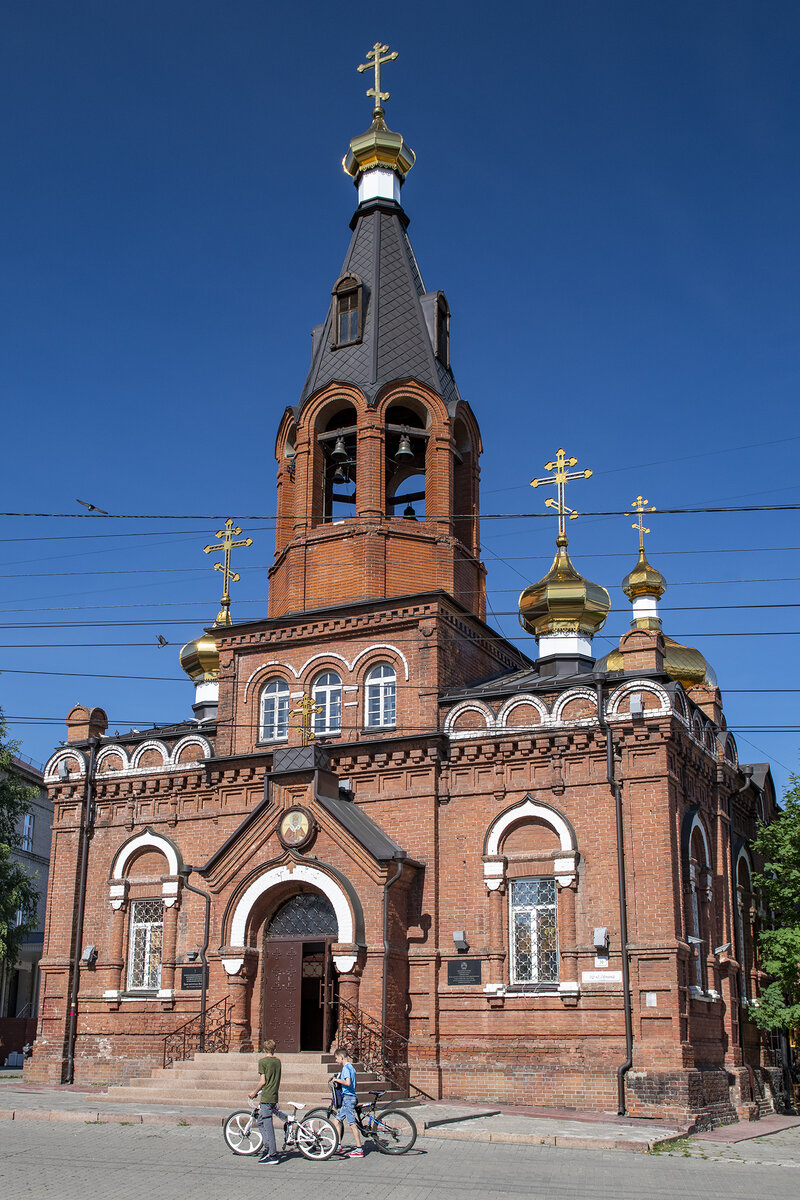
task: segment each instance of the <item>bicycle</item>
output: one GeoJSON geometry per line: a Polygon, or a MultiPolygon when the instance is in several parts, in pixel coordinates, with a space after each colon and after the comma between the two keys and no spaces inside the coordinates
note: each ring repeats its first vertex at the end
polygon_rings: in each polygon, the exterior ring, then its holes
{"type": "MultiPolygon", "coordinates": [[[[356,1124],[363,1136],[372,1140],[380,1153],[399,1155],[409,1151],[415,1143],[418,1131],[415,1123],[412,1118],[405,1110],[397,1108],[387,1108],[378,1113],[377,1108],[378,1099],[385,1094],[385,1090],[380,1091],[370,1090],[369,1093],[373,1098],[370,1104],[356,1103],[354,1107],[356,1118],[356,1124]]],[[[326,1108],[311,1109],[306,1118],[323,1117],[329,1121],[339,1108],[333,1096],[334,1084],[331,1088],[332,1094],[331,1103],[326,1108]]]]}
{"type": "MultiPolygon", "coordinates": [[[[338,1145],[338,1134],[334,1125],[318,1111],[306,1114],[301,1120],[299,1113],[307,1105],[290,1101],[287,1107],[296,1111],[290,1112],[283,1128],[285,1138],[279,1153],[296,1148],[306,1158],[316,1161],[325,1161],[333,1155],[338,1145]]],[[[254,1107],[232,1113],[222,1121],[224,1139],[232,1152],[238,1155],[253,1156],[262,1149],[263,1139],[257,1124],[259,1113],[259,1106],[257,1102],[254,1107]]]]}

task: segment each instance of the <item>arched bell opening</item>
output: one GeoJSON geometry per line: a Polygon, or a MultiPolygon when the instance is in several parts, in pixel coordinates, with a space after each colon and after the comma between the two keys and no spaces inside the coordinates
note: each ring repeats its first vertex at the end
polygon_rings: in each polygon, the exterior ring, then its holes
{"type": "Polygon", "coordinates": [[[426,509],[427,463],[430,415],[424,407],[410,402],[390,405],[386,412],[385,444],[386,516],[424,521],[426,509]]]}
{"type": "Polygon", "coordinates": [[[261,932],[262,953],[260,1022],[261,1040],[273,1038],[279,1053],[328,1052],[336,1031],[335,1009],[338,996],[338,976],[332,960],[332,947],[338,938],[338,922],[332,903],[322,892],[311,887],[288,884],[272,891],[261,932]]]}
{"type": "Polygon", "coordinates": [[[458,419],[454,427],[454,459],[453,494],[454,534],[472,553],[477,555],[478,545],[477,527],[478,509],[477,484],[474,451],[471,436],[464,420],[458,419]]]}
{"type": "Polygon", "coordinates": [[[321,418],[317,441],[318,449],[317,460],[321,485],[320,490],[321,517],[322,523],[333,523],[356,516],[357,480],[358,473],[357,450],[357,410],[349,403],[343,402],[332,411],[329,407],[321,418]]]}

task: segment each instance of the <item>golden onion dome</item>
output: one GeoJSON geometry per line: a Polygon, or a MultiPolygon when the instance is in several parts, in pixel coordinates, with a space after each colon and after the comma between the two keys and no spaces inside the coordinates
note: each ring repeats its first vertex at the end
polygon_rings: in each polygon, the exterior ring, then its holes
{"type": "Polygon", "coordinates": [[[604,625],[610,606],[610,598],[606,589],[584,578],[574,567],[567,552],[568,539],[561,533],[557,539],[558,551],[549,572],[538,582],[525,589],[519,597],[519,620],[524,629],[538,637],[551,633],[579,633],[590,638],[604,625]]]}
{"type": "MultiPolygon", "coordinates": [[[[666,654],[664,661],[664,672],[673,680],[680,683],[687,689],[697,685],[717,686],[716,676],[712,668],[703,655],[694,648],[685,646],[665,635],[666,654]]],[[[623,657],[620,649],[616,648],[598,662],[597,666],[598,670],[613,673],[624,669],[623,657]]]]}
{"type": "Polygon", "coordinates": [[[415,162],[415,154],[400,134],[390,131],[385,123],[382,110],[376,108],[372,124],[367,131],[351,140],[349,150],[342,163],[344,170],[358,182],[361,175],[369,169],[378,167],[394,171],[403,182],[415,162]]]}
{"type": "Polygon", "coordinates": [[[216,641],[210,633],[204,632],[199,638],[184,645],[180,652],[179,661],[182,668],[195,684],[206,682],[215,682],[219,680],[220,666],[219,652],[216,641]]]}
{"type": "Polygon", "coordinates": [[[641,596],[652,596],[659,600],[666,591],[667,583],[662,574],[649,563],[642,546],[639,552],[639,557],[636,565],[624,578],[622,582],[622,588],[628,598],[633,600],[641,596]]]}

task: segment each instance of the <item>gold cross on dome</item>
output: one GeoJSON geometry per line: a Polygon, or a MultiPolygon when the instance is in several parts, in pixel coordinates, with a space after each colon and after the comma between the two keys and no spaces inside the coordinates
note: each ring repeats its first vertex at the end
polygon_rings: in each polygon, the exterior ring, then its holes
{"type": "Polygon", "coordinates": [[[315,734],[311,726],[312,715],[323,711],[322,706],[314,703],[312,698],[308,693],[304,693],[299,705],[292,710],[292,715],[300,714],[302,719],[299,727],[301,732],[302,739],[301,744],[305,746],[309,745],[311,740],[315,739],[315,734]]]}
{"type": "Polygon", "coordinates": [[[398,52],[389,52],[389,46],[376,42],[372,50],[368,51],[366,57],[373,60],[357,67],[360,74],[370,70],[374,70],[375,76],[374,87],[367,90],[366,95],[374,97],[374,113],[382,112],[382,101],[390,99],[390,92],[381,92],[381,65],[398,59],[398,52]]]}
{"type": "Polygon", "coordinates": [[[557,491],[557,498],[549,498],[545,500],[545,507],[557,509],[559,521],[559,541],[566,538],[565,529],[565,515],[574,520],[578,515],[577,511],[570,508],[565,504],[565,485],[568,481],[592,477],[592,469],[571,472],[567,469],[576,465],[578,460],[574,457],[566,458],[564,448],[557,449],[556,460],[545,463],[545,470],[555,472],[552,476],[540,479],[536,478],[531,481],[531,486],[535,488],[541,485],[555,484],[557,491]]]}
{"type": "Polygon", "coordinates": [[[637,521],[633,523],[632,528],[638,530],[639,534],[639,545],[640,551],[644,552],[644,535],[650,533],[650,529],[644,526],[643,521],[643,515],[647,512],[651,513],[657,511],[654,505],[648,508],[648,500],[639,495],[632,504],[632,512],[626,512],[625,516],[630,516],[635,512],[638,514],[637,521]]]}
{"type": "Polygon", "coordinates": [[[240,577],[238,573],[230,571],[230,557],[232,548],[248,547],[253,544],[252,538],[234,541],[242,531],[240,527],[233,528],[233,518],[228,518],[225,524],[225,529],[217,531],[216,537],[222,539],[221,545],[209,544],[204,549],[204,554],[223,551],[223,561],[214,564],[214,570],[223,572],[223,594],[221,598],[221,608],[216,620],[215,625],[231,625],[230,607],[231,603],[230,590],[230,583],[239,581],[240,577]]]}

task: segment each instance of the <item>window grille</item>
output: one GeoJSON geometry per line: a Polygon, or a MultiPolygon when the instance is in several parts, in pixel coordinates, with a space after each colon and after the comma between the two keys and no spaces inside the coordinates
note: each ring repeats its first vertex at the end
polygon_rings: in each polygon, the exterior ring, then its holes
{"type": "Polygon", "coordinates": [[[338,924],[333,907],[326,897],[317,893],[302,893],[290,898],[279,907],[270,921],[266,931],[267,937],[293,937],[298,938],[321,937],[336,937],[338,933],[338,924]]]}
{"type": "Polygon", "coordinates": [[[342,689],[341,678],[334,672],[325,672],[316,679],[312,689],[312,695],[313,701],[321,710],[314,715],[314,731],[316,735],[338,733],[341,729],[342,699],[342,689]]]}
{"type": "Polygon", "coordinates": [[[556,884],[552,877],[512,880],[510,904],[511,985],[557,984],[559,977],[556,884]]]}
{"type": "Polygon", "coordinates": [[[261,699],[261,717],[260,740],[265,741],[283,740],[288,738],[289,712],[289,687],[284,679],[273,679],[267,683],[262,692],[261,699]]]}
{"type": "Polygon", "coordinates": [[[396,723],[396,674],[394,668],[388,664],[379,664],[371,669],[366,675],[366,718],[365,722],[368,727],[394,727],[396,723]]]}
{"type": "Polygon", "coordinates": [[[129,949],[128,990],[156,991],[160,988],[163,927],[163,902],[159,900],[137,900],[132,902],[130,926],[129,949]]]}

